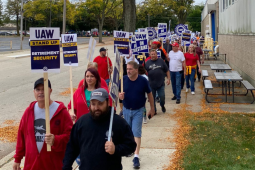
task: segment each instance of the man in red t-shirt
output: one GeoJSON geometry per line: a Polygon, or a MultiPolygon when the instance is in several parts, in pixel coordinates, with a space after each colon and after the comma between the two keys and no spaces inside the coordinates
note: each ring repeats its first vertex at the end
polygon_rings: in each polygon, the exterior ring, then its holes
{"type": "MultiPolygon", "coordinates": [[[[204,64],[204,57],[202,49],[198,46],[198,44],[197,40],[194,40],[192,44],[196,47],[196,52],[198,56],[200,64],[201,66],[201,63],[204,64]],[[202,61],[200,58],[202,55],[202,61]]],[[[197,66],[197,73],[198,81],[200,82],[201,77],[201,73],[199,71],[197,66]]],[[[193,80],[196,81],[196,79],[193,80]]]]}
{"type": "Polygon", "coordinates": [[[96,62],[98,65],[98,70],[100,77],[104,79],[106,82],[109,87],[110,78],[110,75],[108,74],[111,74],[112,70],[112,63],[109,57],[106,56],[106,49],[103,47],[99,50],[100,54],[100,55],[95,58],[93,62],[96,62]],[[108,57],[109,65],[108,67],[107,59],[108,57]]]}

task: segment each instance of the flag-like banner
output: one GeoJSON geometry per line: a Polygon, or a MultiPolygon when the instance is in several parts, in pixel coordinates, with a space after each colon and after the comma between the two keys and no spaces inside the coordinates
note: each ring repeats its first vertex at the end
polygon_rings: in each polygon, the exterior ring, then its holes
{"type": "Polygon", "coordinates": [[[63,56],[64,65],[67,66],[78,66],[78,59],[77,42],[77,34],[62,34],[61,37],[62,42],[63,56]]]}
{"type": "Polygon", "coordinates": [[[118,50],[116,46],[115,49],[116,47],[115,52],[116,50],[115,57],[115,63],[113,69],[113,73],[111,77],[111,88],[110,86],[109,94],[111,97],[116,106],[117,106],[118,99],[119,93],[119,88],[120,80],[119,82],[120,70],[120,63],[121,63],[119,50],[118,50]]]}
{"type": "Polygon", "coordinates": [[[116,53],[116,46],[117,48],[118,49],[121,56],[129,56],[129,32],[118,31],[114,31],[114,53],[116,53]]]}
{"type": "Polygon", "coordinates": [[[54,27],[48,28],[44,27],[42,28],[38,27],[38,28],[33,27],[35,28],[30,27],[30,36],[31,56],[31,70],[34,72],[43,72],[41,73],[48,72],[60,72],[60,46],[59,48],[60,40],[60,29],[58,28],[52,28],[54,27]]]}

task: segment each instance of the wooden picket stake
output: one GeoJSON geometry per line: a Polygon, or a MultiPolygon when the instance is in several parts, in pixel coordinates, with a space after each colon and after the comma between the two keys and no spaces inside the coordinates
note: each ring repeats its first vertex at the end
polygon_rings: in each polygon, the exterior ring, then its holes
{"type": "Polygon", "coordinates": [[[144,65],[145,63],[146,58],[145,53],[142,53],[144,60],[144,65]]]}
{"type": "Polygon", "coordinates": [[[121,75],[120,73],[121,83],[121,93],[123,93],[123,56],[121,56],[121,62],[120,69],[121,75]]]}
{"type": "MultiPolygon", "coordinates": [[[[45,118],[46,130],[46,134],[50,134],[50,121],[49,106],[49,93],[48,78],[48,73],[46,72],[42,74],[44,75],[44,90],[45,106],[45,118]]],[[[48,143],[47,145],[47,150],[48,152],[51,151],[51,147],[48,143]]]]}
{"type": "MultiPolygon", "coordinates": [[[[74,108],[73,95],[73,89],[72,76],[72,66],[70,66],[70,84],[71,98],[71,108],[73,115],[74,113],[74,108]]],[[[75,122],[76,121],[72,122],[75,123],[75,122]]]]}

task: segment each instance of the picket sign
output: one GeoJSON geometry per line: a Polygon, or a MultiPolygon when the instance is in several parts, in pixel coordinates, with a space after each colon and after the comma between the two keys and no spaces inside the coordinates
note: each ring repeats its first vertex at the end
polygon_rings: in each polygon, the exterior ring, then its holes
{"type": "MultiPolygon", "coordinates": [[[[45,104],[45,118],[46,130],[46,134],[50,134],[50,120],[49,105],[49,93],[48,78],[48,72],[44,72],[46,73],[43,73],[44,79],[44,88],[45,104]]],[[[51,147],[48,143],[47,146],[47,151],[51,151],[51,147]]]]}
{"type": "Polygon", "coordinates": [[[93,57],[96,44],[96,40],[94,38],[90,37],[89,44],[89,50],[87,54],[87,58],[89,62],[92,62],[93,61],[93,57]]]}

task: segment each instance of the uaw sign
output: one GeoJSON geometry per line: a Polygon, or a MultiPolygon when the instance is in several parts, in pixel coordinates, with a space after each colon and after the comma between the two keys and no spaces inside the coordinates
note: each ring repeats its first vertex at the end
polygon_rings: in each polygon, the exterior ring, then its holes
{"type": "Polygon", "coordinates": [[[157,31],[152,27],[147,27],[148,36],[149,40],[153,40],[157,38],[157,31]]]}
{"type": "Polygon", "coordinates": [[[182,24],[178,24],[175,28],[175,32],[180,38],[182,36],[182,32],[189,29],[188,28],[186,25],[182,24]]]}
{"type": "Polygon", "coordinates": [[[118,49],[121,56],[129,56],[129,32],[118,31],[114,31],[114,49],[114,53],[116,53],[116,49],[115,47],[117,47],[117,49],[118,49]]]}
{"type": "Polygon", "coordinates": [[[60,29],[58,28],[45,28],[47,27],[40,28],[30,27],[30,36],[31,56],[31,68],[32,72],[43,72],[41,73],[48,72],[60,72],[60,49],[59,44],[60,40],[60,29]]]}
{"type": "Polygon", "coordinates": [[[113,76],[111,78],[111,86],[109,92],[109,94],[111,97],[116,106],[117,106],[119,90],[119,86],[120,82],[119,80],[120,74],[120,55],[119,51],[116,46],[115,49],[116,47],[115,51],[116,49],[115,58],[115,63],[113,69],[113,76]]]}
{"type": "Polygon", "coordinates": [[[78,59],[77,42],[77,34],[62,34],[61,37],[62,41],[63,55],[64,65],[67,66],[78,66],[78,59]]]}
{"type": "Polygon", "coordinates": [[[182,37],[182,43],[186,45],[187,46],[189,46],[191,41],[191,32],[188,30],[184,31],[183,30],[182,37]]]}
{"type": "Polygon", "coordinates": [[[146,32],[147,31],[146,28],[138,28],[138,32],[146,32]]]}
{"type": "Polygon", "coordinates": [[[163,38],[163,43],[167,42],[166,41],[167,31],[167,23],[158,23],[158,38],[163,38]]]}
{"type": "Polygon", "coordinates": [[[136,38],[134,34],[131,38],[131,46],[132,54],[134,55],[138,55],[136,42],[136,38]]]}
{"type": "Polygon", "coordinates": [[[147,53],[149,52],[148,41],[148,34],[145,32],[135,32],[136,43],[137,47],[137,52],[140,53],[147,53]]]}

